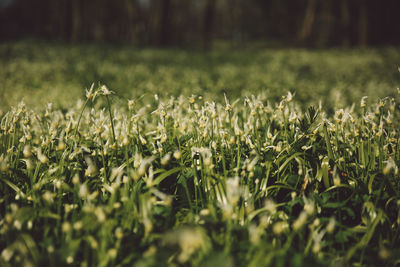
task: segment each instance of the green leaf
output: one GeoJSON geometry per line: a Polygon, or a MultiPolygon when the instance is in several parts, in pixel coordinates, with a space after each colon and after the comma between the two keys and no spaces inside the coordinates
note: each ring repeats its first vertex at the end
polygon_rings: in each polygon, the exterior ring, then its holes
{"type": "Polygon", "coordinates": [[[15,184],[11,182],[7,179],[2,177],[0,177],[0,181],[2,181],[15,191],[15,192],[20,194],[23,195],[24,195],[24,194],[19,187],[15,185],[15,184]]]}
{"type": "Polygon", "coordinates": [[[378,213],[376,217],[371,224],[367,229],[367,231],[362,238],[356,245],[351,248],[350,249],[346,255],[346,260],[350,260],[354,254],[358,249],[365,248],[368,244],[372,237],[378,224],[383,217],[383,213],[382,210],[378,210],[378,213]]]}
{"type": "Polygon", "coordinates": [[[40,217],[54,219],[59,220],[62,218],[57,214],[50,212],[52,211],[46,210],[40,210],[39,215],[40,217]]]}
{"type": "Polygon", "coordinates": [[[287,159],[285,161],[279,168],[279,173],[283,171],[284,169],[288,164],[288,163],[297,157],[298,160],[300,161],[304,161],[302,160],[304,159],[298,157],[298,156],[302,155],[304,153],[300,152],[298,152],[292,155],[287,159]]]}
{"type": "Polygon", "coordinates": [[[185,167],[177,167],[175,168],[174,168],[170,170],[164,172],[158,176],[157,177],[154,181],[153,183],[154,185],[158,185],[160,183],[166,178],[171,175],[177,172],[181,171],[185,169],[185,167]]]}

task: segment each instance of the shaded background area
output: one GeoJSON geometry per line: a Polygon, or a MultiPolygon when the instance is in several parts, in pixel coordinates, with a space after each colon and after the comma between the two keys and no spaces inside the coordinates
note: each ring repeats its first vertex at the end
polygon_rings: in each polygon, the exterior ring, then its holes
{"type": "Polygon", "coordinates": [[[398,15],[400,5],[398,0],[270,0],[101,0],[0,0],[0,40],[12,40],[29,37],[74,42],[94,41],[99,42],[128,43],[143,46],[163,46],[211,48],[216,41],[224,40],[232,47],[246,47],[249,43],[260,41],[271,46],[279,44],[313,47],[338,46],[396,45],[400,44],[400,23],[398,15]]]}

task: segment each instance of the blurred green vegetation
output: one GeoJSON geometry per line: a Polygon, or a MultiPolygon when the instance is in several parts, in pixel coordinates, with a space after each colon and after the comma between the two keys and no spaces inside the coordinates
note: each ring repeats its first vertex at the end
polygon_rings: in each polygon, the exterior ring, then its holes
{"type": "Polygon", "coordinates": [[[400,48],[341,49],[328,49],[312,50],[288,48],[274,49],[221,50],[205,53],[201,51],[168,49],[136,48],[130,46],[91,44],[71,45],[59,43],[49,43],[34,41],[22,41],[0,44],[0,95],[0,104],[3,111],[23,100],[32,108],[43,108],[47,102],[63,107],[68,107],[84,96],[85,88],[89,88],[91,84],[100,82],[106,85],[122,99],[136,98],[140,96],[157,94],[161,96],[174,95],[202,95],[207,99],[222,98],[224,92],[231,98],[264,92],[272,102],[277,100],[288,91],[295,92],[297,101],[306,104],[316,104],[321,100],[327,109],[346,106],[360,99],[363,95],[369,95],[369,101],[374,101],[378,98],[394,95],[400,83],[398,68],[400,61],[400,48]]]}

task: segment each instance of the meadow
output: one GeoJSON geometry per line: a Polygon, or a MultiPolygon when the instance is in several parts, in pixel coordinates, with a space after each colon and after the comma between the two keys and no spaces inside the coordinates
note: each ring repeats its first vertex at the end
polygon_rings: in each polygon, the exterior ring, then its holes
{"type": "Polygon", "coordinates": [[[360,101],[362,96],[369,96],[367,101],[372,103],[387,96],[394,97],[400,82],[398,70],[400,59],[400,49],[396,48],[346,49],[323,49],[311,50],[290,48],[234,50],[223,48],[207,53],[200,51],[171,49],[135,48],[128,46],[120,46],[85,44],[73,46],[60,43],[26,42],[0,43],[0,110],[5,111],[19,103],[22,99],[31,109],[43,108],[50,102],[62,108],[70,107],[85,96],[85,88],[89,88],[93,82],[97,86],[99,82],[105,84],[115,92],[119,99],[127,100],[157,94],[164,97],[195,94],[203,96],[208,100],[224,101],[223,92],[232,100],[262,93],[267,95],[270,102],[279,102],[288,91],[296,92],[296,101],[304,107],[311,105],[318,105],[319,101],[331,112],[335,108],[343,108],[360,101]]]}
{"type": "Polygon", "coordinates": [[[315,266],[325,264],[333,266],[400,266],[400,152],[399,148],[400,50],[396,48],[307,50],[297,49],[218,50],[211,52],[140,48],[104,45],[71,45],[18,42],[0,45],[1,114],[0,133],[0,266],[315,266]]]}

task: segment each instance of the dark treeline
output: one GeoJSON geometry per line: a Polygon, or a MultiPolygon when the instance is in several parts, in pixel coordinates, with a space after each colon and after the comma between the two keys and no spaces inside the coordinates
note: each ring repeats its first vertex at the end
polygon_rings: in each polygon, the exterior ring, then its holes
{"type": "Polygon", "coordinates": [[[244,46],[251,41],[266,41],[314,47],[325,46],[339,46],[400,45],[399,0],[237,0],[0,0],[0,40],[9,40],[29,37],[63,40],[71,42],[96,41],[132,43],[138,45],[167,46],[200,46],[206,49],[211,48],[214,40],[227,40],[235,46],[244,46]]]}

